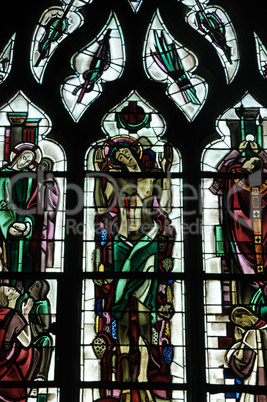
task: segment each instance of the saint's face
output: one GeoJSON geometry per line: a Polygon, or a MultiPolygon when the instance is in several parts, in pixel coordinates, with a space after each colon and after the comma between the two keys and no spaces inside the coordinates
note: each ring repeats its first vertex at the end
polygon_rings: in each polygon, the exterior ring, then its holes
{"type": "Polygon", "coordinates": [[[4,292],[8,299],[8,300],[17,299],[20,295],[20,293],[13,287],[5,286],[4,288],[4,292]]]}
{"type": "Polygon", "coordinates": [[[30,151],[25,151],[27,152],[23,152],[19,157],[16,164],[18,170],[21,170],[29,166],[32,162],[34,158],[34,156],[32,152],[30,151]]]}
{"type": "Polygon", "coordinates": [[[118,161],[128,167],[131,167],[136,166],[137,162],[129,148],[121,148],[116,152],[115,156],[118,161]]]}
{"type": "Polygon", "coordinates": [[[39,295],[42,288],[42,285],[40,281],[36,281],[29,287],[28,292],[28,294],[34,299],[40,298],[39,297],[39,295]]]}
{"type": "Polygon", "coordinates": [[[38,171],[42,171],[46,172],[49,171],[49,166],[48,162],[44,160],[43,162],[42,160],[38,166],[38,171]]]}

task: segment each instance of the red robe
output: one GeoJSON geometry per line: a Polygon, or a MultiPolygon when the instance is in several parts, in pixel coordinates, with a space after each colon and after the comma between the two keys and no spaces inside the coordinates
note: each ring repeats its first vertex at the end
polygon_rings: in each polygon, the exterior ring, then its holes
{"type": "MultiPolygon", "coordinates": [[[[248,172],[242,168],[242,164],[238,162],[237,158],[230,159],[226,158],[220,166],[219,171],[225,174],[231,173],[232,177],[221,178],[215,182],[211,188],[212,192],[221,196],[221,217],[225,239],[225,254],[233,256],[238,267],[243,273],[247,274],[262,273],[267,272],[267,259],[265,256],[267,253],[267,181],[265,182],[263,178],[260,182],[257,178],[253,179],[253,174],[248,175],[248,172]]],[[[265,166],[262,173],[266,173],[266,167],[265,166]]]]}
{"type": "MultiPolygon", "coordinates": [[[[38,361],[39,355],[37,351],[32,347],[24,348],[16,338],[17,335],[22,331],[26,324],[20,316],[18,316],[14,309],[7,308],[0,308],[0,381],[20,381],[31,380],[38,361]],[[6,335],[8,331],[11,331],[11,340],[10,345],[6,340],[6,335]]],[[[26,402],[27,398],[27,391],[24,383],[24,387],[20,388],[0,388],[0,396],[12,401],[26,402]]]]}

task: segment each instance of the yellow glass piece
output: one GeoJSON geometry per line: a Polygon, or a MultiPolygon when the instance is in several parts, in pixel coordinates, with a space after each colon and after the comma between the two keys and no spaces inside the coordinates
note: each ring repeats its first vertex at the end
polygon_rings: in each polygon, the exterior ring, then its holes
{"type": "Polygon", "coordinates": [[[99,272],[104,272],[104,264],[100,264],[99,267],[99,272]]]}
{"type": "Polygon", "coordinates": [[[164,335],[169,338],[170,338],[171,334],[170,333],[170,325],[169,321],[166,321],[164,335]]]}
{"type": "Polygon", "coordinates": [[[170,286],[167,286],[167,303],[172,303],[172,291],[170,286]]]}

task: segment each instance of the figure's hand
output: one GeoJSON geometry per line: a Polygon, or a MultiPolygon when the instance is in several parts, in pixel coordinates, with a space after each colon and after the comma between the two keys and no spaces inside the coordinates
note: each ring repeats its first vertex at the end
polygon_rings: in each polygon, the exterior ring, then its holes
{"type": "Polygon", "coordinates": [[[236,340],[237,341],[238,341],[242,340],[245,333],[245,330],[238,326],[235,326],[234,331],[234,336],[236,340]]]}
{"type": "Polygon", "coordinates": [[[30,297],[27,301],[22,304],[22,314],[24,315],[28,315],[30,312],[34,304],[34,300],[31,298],[30,297]]]}
{"type": "Polygon", "coordinates": [[[245,151],[248,145],[249,144],[251,148],[252,151],[257,154],[258,152],[259,154],[259,147],[256,141],[247,141],[245,140],[241,142],[239,146],[239,152],[241,153],[245,151]]]}
{"type": "Polygon", "coordinates": [[[26,226],[24,223],[14,222],[10,228],[9,227],[9,232],[12,236],[17,237],[23,237],[23,234],[26,228],[26,226]]]}
{"type": "Polygon", "coordinates": [[[257,143],[258,142],[252,141],[250,143],[251,148],[254,153],[259,153],[259,147],[257,143]]]}
{"type": "Polygon", "coordinates": [[[248,145],[248,141],[245,140],[243,141],[239,144],[239,151],[240,153],[244,152],[248,145]]]}
{"type": "Polygon", "coordinates": [[[12,224],[13,225],[9,228],[9,232],[12,236],[17,237],[23,237],[27,236],[30,232],[31,227],[29,222],[24,223],[16,222],[12,224]]]}
{"type": "Polygon", "coordinates": [[[103,156],[103,151],[102,147],[97,147],[94,154],[94,162],[95,170],[98,171],[102,171],[103,169],[103,163],[105,167],[107,160],[108,159],[103,156]],[[100,163],[100,167],[99,165],[100,163]]]}
{"type": "Polygon", "coordinates": [[[164,144],[164,152],[159,153],[159,161],[163,172],[170,171],[172,165],[173,159],[173,153],[172,149],[168,144],[164,144]]]}

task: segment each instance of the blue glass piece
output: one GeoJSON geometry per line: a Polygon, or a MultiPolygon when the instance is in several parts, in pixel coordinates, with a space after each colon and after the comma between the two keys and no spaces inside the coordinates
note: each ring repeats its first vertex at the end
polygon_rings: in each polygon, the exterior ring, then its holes
{"type": "Polygon", "coordinates": [[[170,364],[172,362],[173,352],[173,347],[171,346],[165,346],[163,349],[163,356],[166,363],[166,364],[170,364]]]}
{"type": "Polygon", "coordinates": [[[102,308],[102,299],[98,298],[96,300],[96,305],[95,303],[96,308],[96,312],[98,316],[102,316],[102,310],[101,312],[102,308]]]}
{"type": "Polygon", "coordinates": [[[96,244],[99,246],[104,246],[107,242],[107,230],[103,228],[96,230],[96,244]]]}
{"type": "Polygon", "coordinates": [[[113,339],[117,340],[117,322],[115,319],[112,323],[112,335],[113,339]]]}

